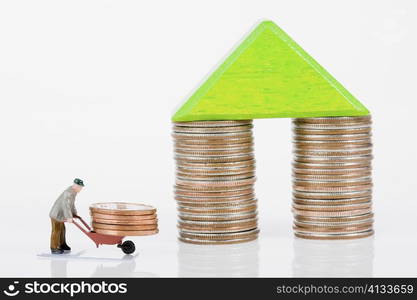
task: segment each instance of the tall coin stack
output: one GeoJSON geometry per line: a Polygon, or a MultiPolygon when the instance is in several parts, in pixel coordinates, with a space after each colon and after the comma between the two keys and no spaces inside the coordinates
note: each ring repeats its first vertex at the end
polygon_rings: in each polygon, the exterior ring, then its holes
{"type": "Polygon", "coordinates": [[[241,121],[212,121],[178,122],[174,123],[173,130],[175,157],[177,165],[176,172],[175,197],[178,204],[179,222],[179,239],[184,242],[199,244],[230,244],[250,241],[256,239],[259,231],[257,227],[257,201],[254,194],[255,172],[255,162],[253,150],[252,120],[243,120],[241,121]]]}
{"type": "Polygon", "coordinates": [[[312,239],[349,239],[366,237],[373,234],[372,191],[371,166],[372,154],[371,131],[371,116],[363,116],[359,117],[329,117],[293,119],[294,139],[293,194],[294,232],[297,237],[312,239]]]}

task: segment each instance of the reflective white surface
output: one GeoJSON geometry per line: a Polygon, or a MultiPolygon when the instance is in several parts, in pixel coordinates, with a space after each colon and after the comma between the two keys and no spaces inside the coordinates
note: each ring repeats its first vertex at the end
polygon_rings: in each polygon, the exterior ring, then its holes
{"type": "MultiPolygon", "coordinates": [[[[265,234],[257,241],[242,244],[215,246],[204,246],[181,243],[169,235],[162,234],[158,236],[139,238],[134,238],[137,248],[135,255],[124,255],[116,246],[101,246],[97,248],[86,238],[70,227],[70,242],[74,251],[61,255],[49,254],[47,242],[29,238],[24,241],[31,241],[32,247],[25,248],[22,243],[14,249],[8,245],[2,245],[0,276],[72,277],[224,277],[362,277],[417,276],[417,260],[414,259],[417,248],[411,241],[398,237],[382,238],[378,236],[364,239],[345,241],[318,241],[293,238],[290,234],[286,237],[272,237],[265,234]]],[[[173,237],[177,232],[172,232],[173,237]]]]}
{"type": "Polygon", "coordinates": [[[189,244],[178,242],[178,277],[259,277],[259,241],[253,241],[251,242],[231,245],[215,246],[199,245],[189,244]]]}
{"type": "Polygon", "coordinates": [[[325,240],[306,240],[295,238],[293,243],[294,249],[294,254],[292,266],[294,277],[373,277],[374,248],[374,238],[368,238],[353,240],[323,241],[325,240]]]}

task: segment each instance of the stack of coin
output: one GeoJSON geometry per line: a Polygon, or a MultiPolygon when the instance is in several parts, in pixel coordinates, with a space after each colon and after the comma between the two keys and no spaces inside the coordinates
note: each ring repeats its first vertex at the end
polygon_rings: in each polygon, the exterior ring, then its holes
{"type": "Polygon", "coordinates": [[[369,115],[360,117],[329,117],[293,119],[294,129],[293,196],[294,230],[296,236],[309,239],[348,239],[365,237],[373,235],[372,191],[371,166],[372,154],[371,131],[371,119],[369,115]]]}
{"type": "Polygon", "coordinates": [[[154,207],[147,205],[134,203],[112,202],[110,203],[98,203],[90,205],[90,213],[92,217],[92,227],[95,232],[103,234],[121,236],[135,236],[150,235],[158,233],[158,228],[156,210],[154,207]]]}
{"type": "Polygon", "coordinates": [[[259,231],[257,227],[257,201],[254,194],[255,172],[255,162],[253,150],[252,120],[243,120],[241,121],[212,121],[178,122],[174,123],[173,132],[175,155],[177,166],[176,173],[175,198],[178,204],[179,220],[178,225],[180,233],[179,239],[184,242],[199,244],[230,244],[250,241],[256,239],[259,231]]]}

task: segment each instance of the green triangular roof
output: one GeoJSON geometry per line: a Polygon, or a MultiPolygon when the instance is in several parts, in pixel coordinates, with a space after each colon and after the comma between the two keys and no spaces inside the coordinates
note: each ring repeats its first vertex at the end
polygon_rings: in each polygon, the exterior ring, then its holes
{"type": "Polygon", "coordinates": [[[263,21],[247,37],[178,110],[173,117],[173,121],[220,120],[230,120],[268,118],[287,118],[333,116],[357,116],[370,114],[368,110],[334,78],[281,29],[271,21],[263,21]]]}

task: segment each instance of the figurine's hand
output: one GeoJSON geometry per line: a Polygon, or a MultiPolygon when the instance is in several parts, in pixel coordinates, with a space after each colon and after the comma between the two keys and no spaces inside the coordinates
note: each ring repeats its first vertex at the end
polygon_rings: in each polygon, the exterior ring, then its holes
{"type": "Polygon", "coordinates": [[[66,222],[71,223],[73,223],[73,218],[70,218],[66,219],[66,222]]]}

